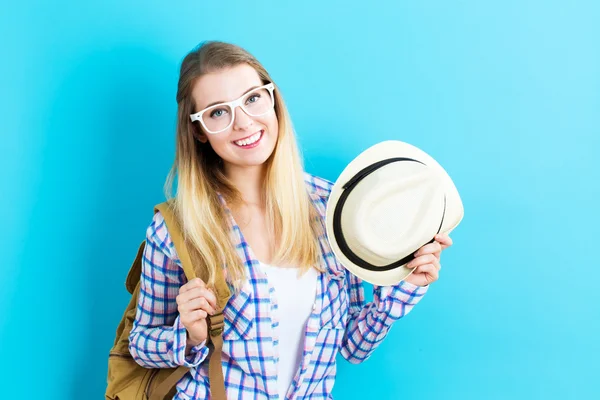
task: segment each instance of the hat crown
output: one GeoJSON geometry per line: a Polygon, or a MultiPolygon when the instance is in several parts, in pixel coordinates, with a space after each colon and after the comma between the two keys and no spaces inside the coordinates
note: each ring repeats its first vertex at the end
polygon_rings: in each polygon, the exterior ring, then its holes
{"type": "Polygon", "coordinates": [[[369,259],[373,265],[386,265],[407,256],[407,250],[423,244],[418,241],[425,237],[433,238],[438,227],[420,223],[425,217],[441,220],[444,210],[444,192],[438,175],[425,165],[417,162],[393,162],[375,170],[359,182],[348,196],[341,216],[345,239],[354,253],[364,259],[369,259]]]}

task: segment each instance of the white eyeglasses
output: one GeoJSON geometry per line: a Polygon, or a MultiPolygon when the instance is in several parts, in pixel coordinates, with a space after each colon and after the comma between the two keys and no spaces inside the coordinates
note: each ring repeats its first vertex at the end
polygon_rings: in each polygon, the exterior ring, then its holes
{"type": "Polygon", "coordinates": [[[196,121],[200,121],[205,130],[210,134],[217,134],[230,128],[235,118],[235,111],[238,106],[242,108],[244,112],[250,116],[255,117],[261,116],[272,110],[274,106],[274,97],[273,93],[274,87],[274,83],[270,83],[254,89],[235,100],[228,102],[220,103],[206,108],[190,116],[192,122],[196,121]]]}

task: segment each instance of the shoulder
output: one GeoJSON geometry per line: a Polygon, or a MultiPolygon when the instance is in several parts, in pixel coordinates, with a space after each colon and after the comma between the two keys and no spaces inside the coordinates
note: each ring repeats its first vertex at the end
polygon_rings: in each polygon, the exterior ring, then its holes
{"type": "Polygon", "coordinates": [[[324,178],[319,177],[306,172],[304,174],[307,191],[312,202],[322,218],[325,218],[327,205],[328,200],[334,183],[324,178]]]}
{"type": "Polygon", "coordinates": [[[323,198],[326,200],[328,199],[332,189],[334,183],[324,178],[311,174],[307,172],[304,172],[304,178],[309,194],[315,195],[323,198]]]}
{"type": "Polygon", "coordinates": [[[160,251],[172,260],[178,263],[179,261],[176,251],[163,216],[160,211],[155,212],[151,222],[146,231],[146,238],[147,244],[160,251]]]}

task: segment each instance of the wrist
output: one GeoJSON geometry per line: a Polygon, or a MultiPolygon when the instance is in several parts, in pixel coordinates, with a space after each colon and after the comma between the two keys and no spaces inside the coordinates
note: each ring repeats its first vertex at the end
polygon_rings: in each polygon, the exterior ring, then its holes
{"type": "Polygon", "coordinates": [[[191,348],[196,346],[202,343],[205,339],[196,338],[189,334],[189,333],[186,329],[186,342],[187,346],[185,347],[191,348]]]}

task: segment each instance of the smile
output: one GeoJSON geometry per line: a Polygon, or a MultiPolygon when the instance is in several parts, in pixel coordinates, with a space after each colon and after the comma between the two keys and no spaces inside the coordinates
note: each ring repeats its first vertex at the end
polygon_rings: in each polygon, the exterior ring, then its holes
{"type": "Polygon", "coordinates": [[[232,142],[239,147],[244,148],[248,148],[255,147],[263,136],[264,130],[262,130],[258,132],[249,137],[239,140],[232,142]]]}

